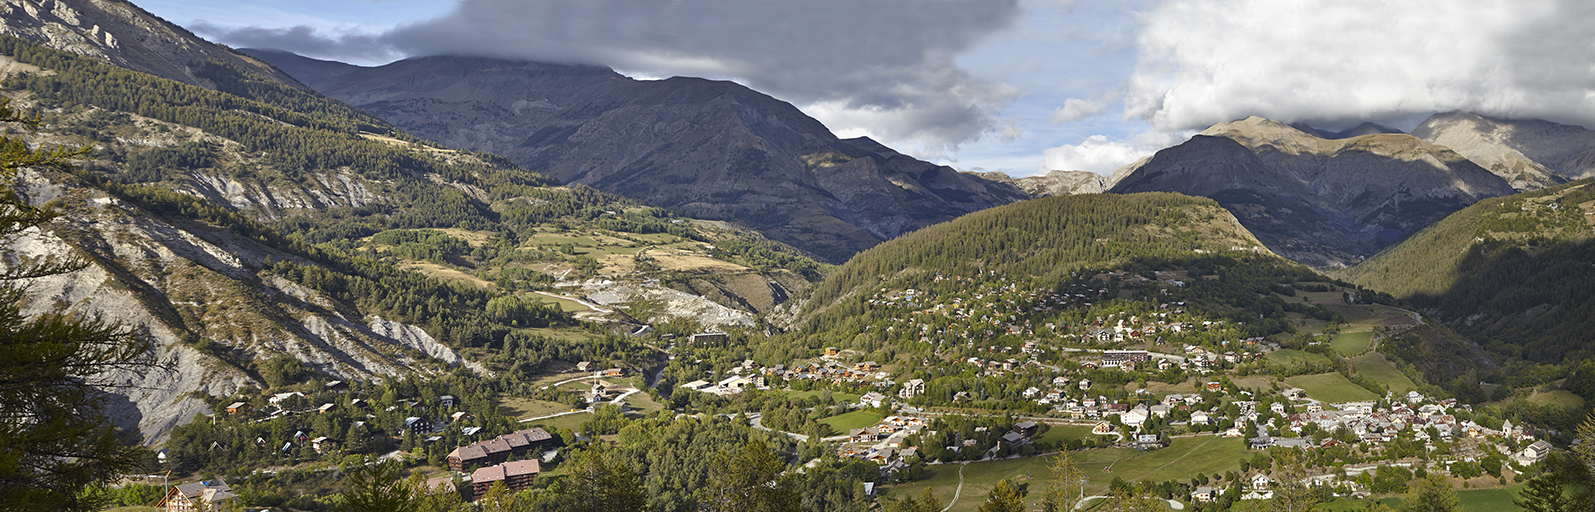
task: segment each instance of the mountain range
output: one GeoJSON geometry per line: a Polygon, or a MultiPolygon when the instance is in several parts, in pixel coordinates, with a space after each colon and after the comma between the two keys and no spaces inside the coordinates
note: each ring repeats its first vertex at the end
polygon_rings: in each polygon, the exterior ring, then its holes
{"type": "Polygon", "coordinates": [[[634,80],[602,67],[451,57],[420,57],[369,68],[319,61],[277,51],[242,50],[284,70],[321,93],[372,113],[408,132],[449,146],[500,154],[527,169],[663,207],[684,209],[700,217],[738,222],[834,263],[884,240],[967,213],[1029,198],[1018,188],[908,157],[867,138],[841,140],[795,107],[735,83],[683,77],[646,81],[634,80]]]}
{"type": "MultiPolygon", "coordinates": [[[[756,312],[785,316],[769,323],[788,326],[861,309],[864,293],[884,282],[920,284],[936,273],[1060,278],[1076,269],[1225,252],[1225,265],[1265,264],[1292,279],[1311,273],[1268,256],[1273,253],[1319,269],[1349,268],[1347,280],[1437,310],[1443,320],[1499,356],[1547,361],[1578,337],[1570,330],[1591,302],[1576,285],[1521,291],[1521,283],[1549,283],[1587,267],[1587,229],[1543,234],[1550,224],[1588,227],[1588,182],[1567,182],[1595,175],[1595,131],[1543,121],[1500,119],[1462,112],[1436,114],[1409,134],[1373,124],[1333,132],[1254,117],[1223,123],[1107,176],[1065,169],[1027,178],[961,172],[909,157],[867,138],[842,139],[792,105],[734,83],[683,77],[638,81],[603,67],[434,56],[366,68],[267,50],[236,51],[209,43],[121,1],[51,0],[4,4],[1,73],[19,105],[43,113],[45,127],[29,141],[96,145],[77,173],[29,170],[16,187],[30,204],[52,204],[65,214],[52,231],[8,242],[19,254],[85,257],[92,268],[37,283],[31,314],[62,304],[147,328],[177,375],[125,375],[133,390],[113,400],[113,419],[153,440],[209,407],[192,392],[221,397],[264,384],[263,365],[286,357],[330,377],[362,379],[494,370],[461,354],[485,354],[526,323],[486,316],[490,300],[531,294],[509,274],[543,283],[617,266],[660,268],[652,279],[736,313],[745,326],[756,312]],[[370,237],[423,229],[445,230],[474,241],[439,263],[406,262],[434,273],[403,272],[370,237]],[[820,266],[760,237],[703,236],[704,218],[732,233],[747,227],[840,267],[820,281],[820,266]],[[1525,273],[1521,282],[1480,278],[1520,266],[1557,271],[1525,273]],[[736,268],[733,279],[709,275],[686,260],[736,268]],[[590,237],[569,236],[554,225],[602,226],[590,237]]],[[[621,300],[605,278],[581,283],[583,297],[642,317],[651,300],[621,300]]],[[[572,321],[568,316],[539,309],[541,324],[572,321]]],[[[1199,258],[1176,265],[1182,273],[1207,264],[1199,258]]]]}
{"type": "Polygon", "coordinates": [[[1276,253],[1319,268],[1349,266],[1441,218],[1484,198],[1510,194],[1515,191],[1502,179],[1455,152],[1410,135],[1377,133],[1341,139],[1326,139],[1271,120],[1253,117],[1217,124],[1181,144],[1159,152],[1123,171],[1110,192],[1172,191],[1215,198],[1276,253]]]}

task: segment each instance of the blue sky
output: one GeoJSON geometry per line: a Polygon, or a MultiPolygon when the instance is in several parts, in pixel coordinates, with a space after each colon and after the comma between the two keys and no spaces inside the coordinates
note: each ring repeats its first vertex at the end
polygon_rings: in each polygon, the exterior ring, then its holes
{"type": "Polygon", "coordinates": [[[142,0],[137,5],[214,41],[236,46],[275,47],[315,57],[372,65],[407,56],[445,53],[603,64],[639,78],[686,75],[735,80],[796,105],[843,136],[869,135],[901,151],[966,170],[1002,171],[1019,178],[1053,169],[1108,172],[1220,122],[1252,115],[1337,129],[1372,120],[1407,130],[1436,111],[1469,110],[1505,117],[1535,117],[1588,126],[1595,120],[1595,3],[1572,0],[801,0],[261,0],[250,2],[142,0]]]}

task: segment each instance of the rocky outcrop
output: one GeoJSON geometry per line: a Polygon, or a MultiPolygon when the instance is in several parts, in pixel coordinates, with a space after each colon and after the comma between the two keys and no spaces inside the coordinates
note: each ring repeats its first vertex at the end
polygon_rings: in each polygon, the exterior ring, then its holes
{"type": "Polygon", "coordinates": [[[264,77],[301,87],[294,79],[263,62],[206,41],[188,31],[159,18],[128,2],[109,0],[0,0],[0,32],[56,49],[98,58],[126,68],[201,87],[215,88],[215,84],[195,73],[199,66],[212,61],[221,62],[264,77]]]}
{"type": "Polygon", "coordinates": [[[1538,120],[1512,120],[1493,118],[1466,112],[1434,114],[1413,131],[1413,135],[1432,143],[1447,146],[1507,180],[1519,191],[1536,190],[1595,175],[1595,132],[1584,128],[1538,120]]]}
{"type": "Polygon", "coordinates": [[[173,369],[136,373],[122,372],[109,377],[121,387],[111,388],[110,417],[119,426],[142,433],[147,444],[158,442],[173,428],[191,420],[195,414],[209,412],[204,402],[192,397],[193,391],[215,396],[232,395],[247,387],[263,385],[254,377],[255,362],[280,356],[296,357],[315,370],[337,378],[358,379],[397,375],[442,373],[459,364],[486,372],[416,327],[374,317],[367,318],[354,308],[265,271],[267,261],[305,261],[224,230],[191,221],[165,220],[96,189],[78,186],[71,176],[27,172],[16,188],[29,203],[51,203],[64,213],[45,231],[36,230],[8,242],[7,248],[22,256],[78,257],[92,263],[80,271],[30,281],[29,315],[61,307],[134,326],[155,341],[155,357],[173,369]]]}
{"type": "Polygon", "coordinates": [[[734,83],[681,77],[652,81],[634,81],[607,68],[454,57],[415,58],[373,68],[342,66],[279,52],[243,50],[290,71],[322,93],[358,107],[409,132],[451,146],[501,154],[525,168],[660,206],[684,209],[701,218],[734,221],[834,263],[862,250],[912,230],[986,208],[1029,198],[1017,188],[908,157],[869,139],[841,140],[793,106],[734,83]]]}
{"type": "Polygon", "coordinates": [[[1033,197],[1098,193],[1104,192],[1111,188],[1113,183],[1110,177],[1087,171],[1075,171],[1053,170],[1044,175],[1013,179],[1002,173],[982,173],[981,177],[1014,185],[1033,197]]]}
{"type": "Polygon", "coordinates": [[[1160,151],[1152,157],[1120,171],[1124,176],[1112,186],[1111,192],[1172,191],[1215,198],[1275,253],[1321,269],[1352,265],[1453,212],[1484,198],[1514,193],[1506,181],[1451,150],[1408,135],[1382,133],[1330,140],[1264,118],[1253,118],[1218,124],[1180,145],[1160,151]]]}

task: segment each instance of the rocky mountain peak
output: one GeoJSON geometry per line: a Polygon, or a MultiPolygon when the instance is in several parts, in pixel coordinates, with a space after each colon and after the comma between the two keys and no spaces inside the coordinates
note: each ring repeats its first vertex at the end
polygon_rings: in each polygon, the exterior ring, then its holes
{"type": "Polygon", "coordinates": [[[1595,174],[1595,132],[1579,127],[1538,120],[1513,120],[1493,118],[1470,112],[1448,112],[1433,115],[1413,131],[1413,135],[1430,142],[1448,147],[1507,180],[1518,191],[1536,190],[1595,174]]]}
{"type": "Polygon", "coordinates": [[[198,67],[208,62],[218,61],[255,74],[295,86],[301,86],[293,78],[261,61],[232,51],[225,47],[211,43],[128,2],[109,0],[0,0],[0,33],[30,41],[55,49],[98,58],[122,67],[201,87],[214,88],[214,84],[196,73],[198,67]]]}

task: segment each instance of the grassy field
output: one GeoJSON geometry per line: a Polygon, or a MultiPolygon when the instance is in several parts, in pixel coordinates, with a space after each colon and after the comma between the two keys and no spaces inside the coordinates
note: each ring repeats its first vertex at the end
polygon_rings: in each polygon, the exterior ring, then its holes
{"type": "Polygon", "coordinates": [[[406,260],[398,265],[400,268],[417,271],[431,278],[447,283],[459,283],[479,289],[487,289],[492,287],[492,283],[451,267],[428,261],[414,261],[406,260]]]}
{"type": "Polygon", "coordinates": [[[1308,396],[1321,401],[1331,403],[1370,400],[1376,400],[1380,397],[1353,383],[1338,373],[1326,373],[1322,374],[1297,376],[1287,378],[1286,382],[1291,385],[1305,390],[1308,396]]]}
{"type": "Polygon", "coordinates": [[[1528,400],[1535,405],[1555,405],[1578,408],[1584,405],[1584,399],[1573,393],[1565,390],[1552,390],[1550,391],[1540,391],[1531,396],[1528,400]]]}
{"type": "Polygon", "coordinates": [[[535,299],[542,302],[555,304],[559,306],[561,310],[568,312],[584,311],[591,309],[575,301],[543,294],[543,293],[527,294],[524,298],[531,299],[535,299]]]}
{"type": "Polygon", "coordinates": [[[1373,332],[1354,332],[1350,333],[1342,333],[1335,336],[1331,342],[1331,346],[1338,352],[1343,355],[1348,357],[1362,353],[1368,349],[1372,342],[1373,332]]]}
{"type": "Polygon", "coordinates": [[[579,431],[581,424],[591,418],[591,414],[586,412],[571,414],[517,425],[516,428],[521,428],[542,427],[551,433],[556,432],[560,429],[569,429],[573,431],[579,431]]]}
{"type": "MultiPolygon", "coordinates": [[[[1193,438],[1174,439],[1169,448],[1147,452],[1128,449],[1102,449],[1070,453],[1090,479],[1086,487],[1086,494],[1102,494],[1116,475],[1130,482],[1141,478],[1156,481],[1172,479],[1188,479],[1198,473],[1217,474],[1238,468],[1239,462],[1246,454],[1245,444],[1239,439],[1204,436],[1193,438]]],[[[1030,483],[1031,493],[1025,502],[1032,508],[1038,507],[1037,501],[1049,475],[1046,465],[1050,457],[1032,457],[970,463],[963,468],[964,486],[958,501],[952,504],[949,512],[968,512],[977,510],[995,484],[1006,478],[1014,478],[1019,484],[1030,483]]],[[[945,464],[927,467],[927,478],[919,482],[894,486],[887,496],[892,499],[917,495],[928,487],[945,506],[958,488],[960,464],[945,464]]]]}
{"type": "Polygon", "coordinates": [[[1392,391],[1398,394],[1403,394],[1418,387],[1391,362],[1383,355],[1376,352],[1373,352],[1351,359],[1351,363],[1355,371],[1362,373],[1365,377],[1373,379],[1385,385],[1392,391]]]}
{"type": "Polygon", "coordinates": [[[515,397],[501,397],[494,400],[501,413],[512,418],[525,418],[541,416],[571,410],[570,406],[553,402],[515,397]]]}
{"type": "Polygon", "coordinates": [[[1036,443],[1046,443],[1052,446],[1060,446],[1069,440],[1076,439],[1084,439],[1092,437],[1091,431],[1091,427],[1077,426],[1051,426],[1048,431],[1035,439],[1036,443]]]}
{"type": "Polygon", "coordinates": [[[1464,511],[1469,512],[1504,512],[1521,511],[1525,509],[1516,506],[1513,502],[1525,486],[1519,485],[1510,488],[1504,489],[1458,490],[1457,495],[1464,511]]]}
{"type": "Polygon", "coordinates": [[[600,337],[590,332],[584,330],[569,328],[525,328],[518,331],[534,335],[557,339],[567,341],[574,341],[581,342],[592,341],[600,337]]]}
{"type": "Polygon", "coordinates": [[[855,411],[826,418],[819,422],[829,425],[839,433],[847,433],[849,430],[862,428],[870,426],[879,422],[884,418],[880,415],[866,411],[855,411]]]}
{"type": "Polygon", "coordinates": [[[1287,364],[1299,361],[1324,362],[1328,361],[1328,358],[1320,354],[1316,354],[1292,349],[1283,349],[1266,354],[1266,358],[1274,362],[1283,363],[1287,364]]]}

